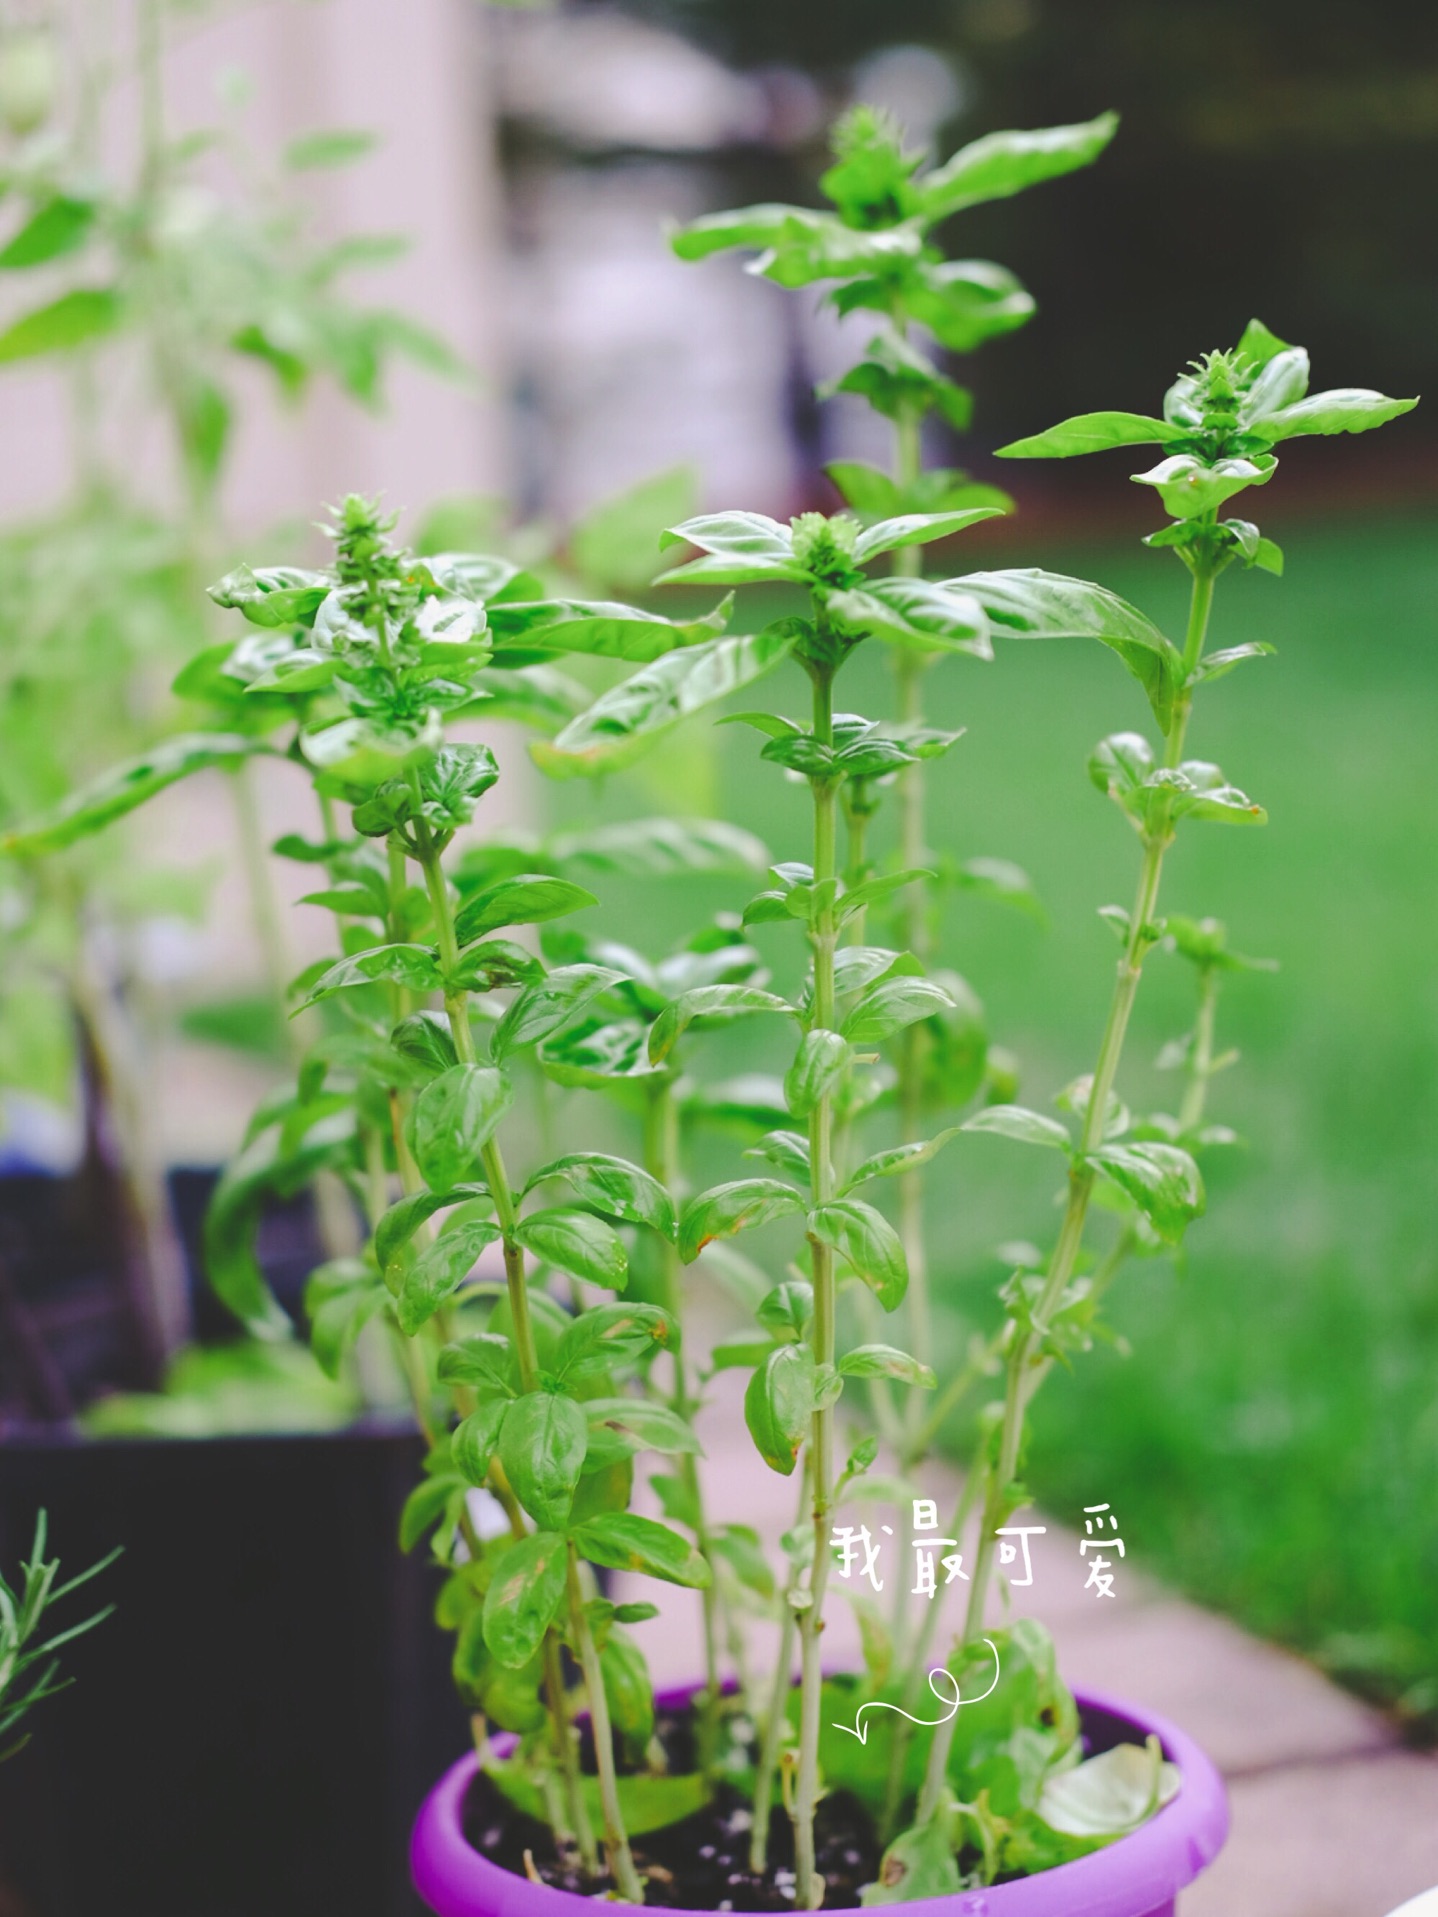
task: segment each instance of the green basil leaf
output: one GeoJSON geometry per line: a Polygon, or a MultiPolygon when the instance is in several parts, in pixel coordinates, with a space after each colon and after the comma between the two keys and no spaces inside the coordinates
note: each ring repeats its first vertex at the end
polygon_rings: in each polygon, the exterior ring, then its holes
{"type": "Polygon", "coordinates": [[[959,1129],[966,1132],[988,1132],[1029,1144],[1051,1147],[1067,1153],[1071,1150],[1071,1140],[1065,1127],[1056,1120],[1017,1105],[1000,1104],[987,1107],[970,1117],[959,1129]]]}
{"type": "Polygon", "coordinates": [[[774,1348],[751,1378],[745,1394],[744,1406],[746,1425],[765,1464],[783,1475],[792,1475],[811,1426],[815,1400],[815,1360],[807,1344],[784,1344],[774,1348]]]}
{"type": "Polygon", "coordinates": [[[666,1406],[630,1396],[586,1400],[582,1408],[588,1424],[588,1466],[600,1467],[645,1451],[667,1455],[700,1454],[702,1449],[691,1425],[666,1406]]]}
{"type": "Polygon", "coordinates": [[[567,1550],[563,1537],[543,1529],[506,1550],[497,1566],[486,1595],[482,1617],[484,1641],[492,1656],[505,1667],[518,1670],[533,1659],[564,1601],[567,1578],[567,1550]]]}
{"type": "Polygon", "coordinates": [[[1368,431],[1414,409],[1418,399],[1394,400],[1369,389],[1334,389],[1305,397],[1250,422],[1249,430],[1277,443],[1299,435],[1368,431]]]}
{"type": "Polygon", "coordinates": [[[559,1340],[551,1367],[561,1379],[571,1370],[597,1360],[606,1362],[643,1357],[657,1348],[674,1348],[679,1332],[671,1314],[654,1305],[628,1302],[591,1307],[574,1319],[559,1340]]]}
{"type": "Polygon", "coordinates": [[[432,1476],[424,1478],[408,1496],[401,1512],[399,1528],[400,1549],[407,1554],[449,1514],[452,1503],[462,1491],[462,1483],[453,1476],[432,1476]]]}
{"type": "Polygon", "coordinates": [[[499,1227],[488,1221],[468,1221],[442,1234],[417,1255],[413,1263],[404,1271],[395,1309],[402,1331],[412,1337],[464,1283],[483,1249],[500,1238],[499,1227]]]}
{"type": "Polygon", "coordinates": [[[222,608],[239,610],[249,622],[266,630],[312,624],[319,607],[333,589],[334,581],[330,573],[287,567],[257,569],[241,566],[208,589],[210,598],[222,608]]]}
{"type": "Polygon", "coordinates": [[[459,946],[466,947],[502,927],[546,922],[599,903],[594,894],[572,882],[552,876],[526,875],[493,883],[464,901],[455,916],[454,931],[459,946]]]}
{"type": "Polygon", "coordinates": [[[642,591],[652,578],[659,534],[662,528],[695,512],[700,479],[696,467],[684,464],[656,473],[591,508],[570,528],[569,554],[580,576],[625,591],[642,591]]]}
{"type": "Polygon", "coordinates": [[[702,580],[718,584],[734,584],[776,579],[803,582],[808,578],[807,568],[795,556],[792,529],[761,514],[737,511],[698,516],[665,531],[660,538],[661,549],[678,544],[698,545],[704,557],[666,572],[663,581],[702,580]]]}
{"type": "Polygon", "coordinates": [[[751,986],[735,984],[716,984],[697,987],[685,993],[665,1007],[651,1028],[648,1040],[648,1056],[651,1064],[660,1064],[669,1056],[678,1040],[695,1020],[716,1018],[727,1021],[742,1015],[764,1012],[794,1015],[794,1008],[783,998],[751,986]]]}
{"type": "Polygon", "coordinates": [[[76,288],[46,305],[20,316],[0,333],[0,365],[55,352],[71,351],[118,330],[124,318],[124,304],[118,291],[108,288],[76,288]]]}
{"type": "Polygon", "coordinates": [[[659,614],[616,603],[548,600],[544,601],[491,603],[488,609],[488,629],[501,664],[505,653],[568,653],[617,658],[639,663],[655,661],[678,647],[686,647],[721,634],[727,622],[729,606],[727,600],[701,619],[673,620],[659,614]]]}
{"type": "Polygon", "coordinates": [[[387,981],[399,984],[412,991],[425,992],[437,989],[440,983],[438,964],[431,949],[418,944],[400,942],[370,948],[341,960],[327,968],[314,982],[308,994],[295,1009],[297,1013],[339,992],[387,981]]]}
{"type": "Polygon", "coordinates": [[[507,1398],[518,1395],[518,1365],[511,1339],[495,1332],[484,1332],[445,1346],[438,1358],[438,1375],[442,1382],[482,1387],[486,1393],[497,1393],[507,1398]]]}
{"type": "Polygon", "coordinates": [[[1167,732],[1182,674],[1182,659],[1176,648],[1141,612],[1105,588],[1089,582],[1035,568],[970,574],[955,582],[980,601],[996,634],[1030,639],[1076,637],[1093,638],[1116,652],[1132,675],[1142,684],[1161,727],[1167,732]]]}
{"type": "Polygon", "coordinates": [[[1238,410],[1238,423],[1241,429],[1265,436],[1262,426],[1256,423],[1302,399],[1307,391],[1310,372],[1309,356],[1304,348],[1288,346],[1269,356],[1241,399],[1238,410]]]}
{"type": "Polygon", "coordinates": [[[288,1340],[293,1334],[292,1322],[273,1295],[259,1265],[255,1245],[261,1208],[267,1196],[291,1197],[308,1185],[318,1170],[353,1163],[355,1132],[354,1111],[325,1108],[296,1138],[285,1124],[274,1122],[258,1126],[220,1176],[204,1220],[204,1256],[206,1273],[216,1295],[254,1337],[268,1341],[288,1340]]]}
{"type": "Polygon", "coordinates": [[[936,369],[915,342],[890,334],[870,340],[863,359],[837,380],[821,384],[816,390],[821,399],[843,392],[858,395],[884,416],[896,419],[927,411],[936,411],[955,432],[966,432],[971,424],[972,395],[936,369]]]}
{"type": "Polygon", "coordinates": [[[799,1120],[807,1118],[822,1099],[831,1096],[841,1083],[848,1069],[850,1054],[848,1042],[838,1033],[821,1027],[807,1033],[802,1040],[784,1081],[785,1100],[792,1115],[799,1120]]]}
{"type": "Polygon", "coordinates": [[[585,1464],[588,1442],[588,1425],[583,1408],[572,1398],[550,1391],[533,1391],[518,1398],[509,1405],[499,1437],[498,1456],[517,1499],[543,1529],[561,1529],[568,1521],[571,1501],[585,1464]]]}
{"type": "Polygon", "coordinates": [[[1191,454],[1174,454],[1143,474],[1133,475],[1134,483],[1151,486],[1158,492],[1165,509],[1173,519],[1190,520],[1211,512],[1231,497],[1252,486],[1267,483],[1276,469],[1276,461],[1271,454],[1255,453],[1246,457],[1226,457],[1210,462],[1191,454]]]}
{"type": "Polygon", "coordinates": [[[318,906],[342,917],[376,917],[382,919],[387,916],[386,910],[380,907],[365,888],[357,886],[343,886],[300,896],[298,903],[318,906]]]}
{"type": "Polygon", "coordinates": [[[309,1320],[311,1349],[322,1370],[331,1378],[339,1378],[343,1361],[365,1325],[390,1304],[390,1294],[368,1265],[360,1260],[343,1259],[319,1267],[306,1282],[303,1307],[309,1320]]]}
{"type": "Polygon", "coordinates": [[[1010,458],[1063,458],[1121,447],[1146,444],[1164,445],[1190,437],[1188,428],[1167,421],[1120,411],[1102,411],[1074,416],[1041,433],[1023,438],[997,449],[996,456],[1010,458]]]}
{"type": "Polygon", "coordinates": [[[845,892],[840,902],[839,917],[841,925],[860,909],[883,902],[900,890],[915,882],[934,879],[938,874],[928,868],[912,868],[870,879],[845,892]]]}
{"type": "MultiPolygon", "coordinates": [[[[913,319],[933,333],[939,343],[953,353],[966,353],[1025,324],[1037,311],[1034,299],[1011,272],[991,262],[979,260],[935,261],[920,259],[909,269],[902,295],[913,319]]],[[[879,305],[878,299],[863,298],[863,305],[879,305]]],[[[835,304],[847,304],[842,291],[835,304]]],[[[845,289],[852,298],[854,289],[845,289]]]]}
{"type": "Polygon", "coordinates": [[[839,1358],[838,1371],[842,1376],[883,1377],[929,1389],[936,1388],[936,1375],[932,1369],[906,1353],[886,1344],[878,1343],[855,1347],[839,1358]]]}
{"type": "Polygon", "coordinates": [[[586,1281],[621,1292],[627,1283],[628,1261],[625,1246],[611,1227],[589,1213],[566,1208],[554,1208],[533,1213],[520,1221],[515,1230],[515,1239],[541,1260],[586,1281]]]}
{"type": "Polygon", "coordinates": [[[513,1089],[507,1077],[496,1068],[462,1064],[450,1068],[425,1086],[416,1098],[410,1122],[411,1141],[417,1163],[431,1188],[448,1191],[462,1184],[479,1180],[483,1174],[483,1150],[513,1099],[513,1089]]]}
{"type": "MultiPolygon", "coordinates": [[[[755,262],[753,270],[781,285],[794,289],[828,277],[851,281],[857,278],[866,285],[891,273],[913,268],[920,260],[923,240],[915,225],[909,224],[863,230],[821,213],[809,223],[793,223],[774,247],[755,262]]],[[[836,297],[841,298],[851,289],[845,288],[836,297]]]]}
{"type": "Polygon", "coordinates": [[[436,1075],[458,1063],[452,1032],[446,1014],[432,1010],[422,1010],[406,1017],[395,1026],[390,1035],[390,1043],[398,1053],[436,1075]]]}
{"type": "Polygon", "coordinates": [[[1047,922],[1044,908],[1030,877],[1021,867],[1007,860],[981,856],[967,860],[947,871],[945,875],[954,886],[1007,903],[1043,924],[1047,922]]]}
{"type": "Polygon", "coordinates": [[[1186,761],[1177,768],[1161,768],[1150,775],[1148,784],[1151,791],[1163,789],[1171,792],[1171,815],[1176,818],[1185,817],[1231,824],[1266,824],[1267,815],[1263,807],[1253,802],[1243,791],[1229,783],[1218,766],[1203,761],[1186,761]]]}
{"type": "Polygon", "coordinates": [[[18,856],[37,856],[57,851],[101,830],[178,781],[213,766],[234,770],[249,756],[268,749],[262,741],[241,733],[189,734],[169,738],[147,752],[108,771],[35,822],[4,833],[0,849],[18,856]]]}
{"type": "Polygon", "coordinates": [[[701,1554],[680,1536],[655,1520],[628,1512],[599,1515],[576,1526],[572,1533],[574,1545],[588,1562],[614,1569],[636,1571],[690,1588],[708,1588],[712,1580],[709,1568],[701,1554]]]}
{"type": "Polygon", "coordinates": [[[728,1182],[698,1195],[684,1207],[680,1223],[678,1246],[681,1261],[691,1264],[712,1240],[732,1237],[745,1230],[803,1211],[803,1199],[792,1187],[774,1180],[753,1179],[728,1182]]]}
{"type": "Polygon", "coordinates": [[[99,211],[96,201],[59,194],[46,201],[20,227],[0,251],[0,269],[26,269],[63,256],[80,248],[89,236],[99,211]]]}
{"type": "Polygon", "coordinates": [[[447,743],[420,769],[418,813],[439,831],[453,831],[470,822],[479,799],[497,783],[500,773],[493,752],[487,745],[447,743]]]}
{"type": "Polygon", "coordinates": [[[1182,1784],[1178,1767],[1164,1761],[1159,1739],[1151,1733],[1144,1747],[1126,1742],[1044,1779],[1036,1814],[1049,1829],[1077,1839],[1107,1839],[1137,1828],[1177,1794],[1182,1784]]]}
{"type": "MultiPolygon", "coordinates": [[[[655,1732],[655,1704],[653,1686],[643,1653],[630,1637],[619,1629],[612,1629],[599,1651],[601,1677],[613,1732],[627,1762],[640,1763],[655,1732]]],[[[636,1826],[626,1821],[626,1830],[636,1830],[636,1826]]]]}
{"type": "Polygon", "coordinates": [[[813,1314],[813,1289],[810,1283],[788,1279],[769,1292],[758,1306],[755,1314],[759,1323],[779,1342],[799,1342],[807,1337],[813,1314]]]}
{"type": "Polygon", "coordinates": [[[523,1046],[541,1043],[563,1031],[592,1002],[623,981],[624,973],[584,962],[555,969],[529,987],[514,1000],[497,1025],[490,1042],[490,1054],[498,1063],[523,1046]]]}
{"type": "Polygon", "coordinates": [[[536,741],[530,752],[541,769],[557,777],[587,776],[614,770],[632,763],[682,720],[745,687],[777,666],[792,650],[803,622],[783,620],[756,635],[731,636],[672,653],[604,694],[586,711],[567,725],[552,742],[536,741]]]}
{"type": "Polygon", "coordinates": [[[763,1137],[756,1146],[746,1149],[743,1155],[747,1158],[760,1158],[807,1184],[811,1176],[811,1170],[808,1140],[795,1131],[771,1131],[763,1137]]]}
{"type": "Polygon", "coordinates": [[[1258,319],[1254,318],[1249,321],[1235,351],[1260,367],[1266,366],[1271,360],[1290,349],[1287,342],[1280,339],[1258,319]]]}
{"type": "Polygon", "coordinates": [[[847,504],[858,513],[878,519],[898,516],[902,510],[903,493],[892,476],[879,468],[858,461],[831,461],[826,464],[824,470],[847,504]]]}
{"type": "Polygon", "coordinates": [[[409,1195],[390,1206],[376,1225],[373,1239],[374,1255],[381,1271],[385,1271],[423,1223],[441,1210],[470,1200],[489,1197],[488,1186],[472,1183],[449,1190],[422,1190],[409,1195]]]}
{"type": "Polygon", "coordinates": [[[374,132],[358,129],[327,129],[301,136],[289,142],[284,149],[283,164],[293,171],[346,166],[352,164],[373,151],[379,140],[374,132]]]}
{"type": "Polygon", "coordinates": [[[823,216],[814,210],[783,204],[769,203],[706,215],[676,230],[670,237],[674,252],[684,261],[697,261],[733,247],[767,248],[774,245],[791,227],[819,221],[823,216]]]}
{"type": "Polygon", "coordinates": [[[882,980],[867,991],[845,1018],[841,1027],[842,1036],[854,1047],[863,1048],[885,1040],[904,1027],[941,1012],[954,1010],[954,1002],[941,987],[924,977],[901,976],[882,980]]]}
{"type": "Polygon", "coordinates": [[[967,653],[987,660],[993,656],[985,608],[967,589],[967,581],[940,582],[899,576],[869,583],[865,588],[829,593],[829,613],[848,627],[882,641],[927,653],[967,653]]]}
{"type": "Polygon", "coordinates": [[[457,1468],[470,1484],[479,1487],[486,1483],[493,1454],[498,1444],[508,1405],[506,1398],[494,1398],[484,1404],[458,1424],[451,1436],[451,1456],[457,1468]]]}
{"type": "Polygon", "coordinates": [[[1091,1162],[1133,1199],[1161,1237],[1168,1243],[1178,1243],[1188,1224],[1203,1213],[1207,1201],[1198,1166],[1186,1151],[1166,1143],[1137,1142],[1105,1145],[1088,1155],[1091,1162]]]}
{"type": "Polygon", "coordinates": [[[443,986],[447,995],[460,991],[486,993],[514,986],[527,986],[537,982],[545,976],[542,962],[523,946],[512,940],[485,938],[465,948],[454,967],[443,974],[443,986]]]}
{"type": "Polygon", "coordinates": [[[908,1282],[907,1263],[899,1236],[883,1215],[862,1200],[840,1197],[811,1211],[808,1222],[810,1233],[839,1252],[855,1272],[875,1293],[885,1310],[893,1310],[902,1301],[908,1282]]]}
{"type": "Polygon", "coordinates": [[[945,218],[968,207],[1011,195],[1090,164],[1105,148],[1117,130],[1118,116],[1109,111],[1083,123],[1026,131],[998,131],[971,142],[916,183],[920,210],[926,223],[945,218]]]}
{"type": "Polygon", "coordinates": [[[771,1339],[719,1343],[713,1346],[709,1354],[708,1375],[716,1375],[725,1370],[736,1369],[752,1369],[762,1363],[774,1347],[771,1339]]]}
{"type": "Polygon", "coordinates": [[[596,1468],[586,1467],[574,1496],[569,1515],[569,1528],[572,1534],[575,1527],[597,1516],[626,1511],[632,1501],[634,1481],[634,1463],[632,1457],[623,1457],[596,1468]]]}
{"type": "Polygon", "coordinates": [[[898,1834],[886,1848],[874,1883],[864,1886],[862,1901],[866,1907],[943,1899],[956,1901],[963,1886],[955,1853],[955,1840],[950,1821],[942,1805],[939,1813],[922,1824],[912,1826],[898,1834]]]}
{"type": "Polygon", "coordinates": [[[647,1226],[672,1241],[677,1230],[673,1201],[663,1186],[647,1172],[625,1160],[601,1153],[572,1153],[548,1163],[529,1180],[525,1194],[550,1178],[564,1178],[582,1202],[605,1216],[647,1226]]]}
{"type": "Polygon", "coordinates": [[[957,1136],[962,1127],[949,1127],[929,1140],[910,1143],[876,1153],[862,1161],[844,1183],[840,1195],[846,1195],[871,1179],[902,1174],[928,1163],[946,1143],[957,1136]]]}
{"type": "Polygon", "coordinates": [[[559,864],[578,863],[591,865],[604,872],[636,877],[664,878],[698,872],[737,877],[765,871],[771,861],[766,846],[750,832],[721,820],[656,818],[623,821],[582,832],[563,834],[550,841],[550,851],[559,864]]]}
{"type": "MultiPolygon", "coordinates": [[[[439,749],[443,736],[438,710],[386,719],[369,713],[319,721],[301,731],[299,746],[306,760],[321,772],[345,783],[359,785],[378,784],[411,767],[419,767],[439,749]]],[[[365,828],[370,836],[377,836],[371,827],[365,828]]]]}
{"type": "Polygon", "coordinates": [[[860,534],[855,547],[855,559],[862,564],[883,553],[902,547],[941,539],[985,519],[1000,515],[993,506],[978,507],[941,513],[911,514],[881,520],[860,534]]]}
{"type": "Polygon", "coordinates": [[[766,1603],[772,1602],[777,1593],[777,1584],[772,1570],[765,1556],[758,1533],[748,1526],[733,1524],[715,1527],[707,1534],[710,1559],[721,1559],[743,1588],[766,1603]]]}

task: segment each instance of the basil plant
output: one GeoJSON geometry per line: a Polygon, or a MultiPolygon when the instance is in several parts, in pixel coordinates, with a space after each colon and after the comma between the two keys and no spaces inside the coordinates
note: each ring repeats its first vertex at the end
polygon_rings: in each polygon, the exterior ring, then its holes
{"type": "MultiPolygon", "coordinates": [[[[1037,310],[1034,297],[1009,270],[991,261],[947,258],[939,238],[967,211],[1089,166],[1104,152],[1118,125],[1111,112],[1076,125],[984,135],[934,167],[906,146],[901,128],[886,115],[860,104],[838,121],[833,137],[834,162],[818,182],[829,209],[764,205],[704,216],[674,234],[673,249],[688,261],[733,248],[757,249],[749,270],[789,289],[825,288],[823,301],[839,314],[865,316],[874,329],[855,365],[818,390],[820,399],[859,399],[888,426],[891,448],[889,469],[851,460],[833,460],[825,471],[850,512],[864,526],[892,516],[1013,505],[1006,494],[953,467],[927,462],[926,426],[957,434],[972,425],[973,395],[947,372],[937,355],[968,356],[1029,322],[1037,310]]],[[[898,942],[924,964],[933,962],[933,927],[946,891],[954,886],[997,896],[1034,914],[1040,910],[1029,880],[1010,860],[967,858],[930,846],[922,775],[916,758],[882,767],[842,789],[848,866],[863,872],[877,815],[891,791],[897,808],[901,863],[926,875],[895,898],[898,942]]],[[[967,1046],[953,1044],[954,1027],[970,1025],[978,1004],[962,979],[954,979],[964,1017],[915,1019],[895,1037],[895,1101],[904,1141],[917,1144],[932,1110],[967,1103],[967,1046]]],[[[918,1160],[896,1171],[899,1227],[911,1276],[905,1314],[915,1345],[928,1348],[933,1328],[920,1166],[918,1160]]],[[[906,1469],[920,1463],[953,1400],[948,1392],[934,1416],[912,1398],[902,1412],[878,1389],[873,1404],[887,1440],[906,1469]]],[[[942,654],[907,644],[893,649],[896,717],[922,730],[929,672],[942,654]]],[[[892,567],[901,578],[919,574],[922,549],[917,543],[897,548],[892,567]]]]}

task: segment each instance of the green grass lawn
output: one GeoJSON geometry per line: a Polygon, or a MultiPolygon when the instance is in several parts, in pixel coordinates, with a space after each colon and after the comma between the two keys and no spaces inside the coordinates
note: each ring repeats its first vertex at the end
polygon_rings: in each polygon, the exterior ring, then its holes
{"type": "MultiPolygon", "coordinates": [[[[1103,1346],[1050,1380],[1039,1402],[1027,1479],[1054,1514],[1073,1522],[1083,1504],[1109,1500],[1121,1518],[1132,1567],[1155,1572],[1267,1634],[1329,1656],[1420,1711],[1438,1702],[1438,1104],[1438,547],[1428,526],[1374,521],[1286,529],[1287,579],[1231,574],[1221,582],[1212,645],[1264,638],[1278,650],[1204,691],[1188,745],[1269,808],[1266,830],[1186,826],[1166,872],[1163,906],[1226,920],[1237,949],[1279,960],[1280,974],[1238,974],[1225,989],[1219,1035],[1243,1056],[1214,1086],[1211,1115],[1243,1133],[1247,1148],[1209,1158],[1210,1214],[1192,1232],[1183,1270],[1165,1260],[1131,1266],[1113,1296],[1111,1319],[1133,1356],[1103,1346]]],[[[944,952],[986,1000],[993,1037],[1021,1057],[1024,1102],[1039,1108],[1093,1060],[1117,954],[1096,907],[1131,900],[1138,852],[1131,831],[1085,777],[1087,751],[1107,731],[1150,728],[1144,697],[1113,656],[1096,646],[1005,644],[994,664],[948,661],[931,675],[932,718],[968,735],[929,775],[935,845],[959,856],[1000,855],[1026,866],[1047,906],[1049,929],[977,897],[954,899],[944,952]]],[[[932,1187],[936,1283],[953,1352],[969,1328],[997,1323],[998,1243],[1021,1236],[1046,1241],[1055,1223],[1053,1162],[1000,1139],[967,1138],[951,1148],[932,1187]]],[[[765,836],[781,857],[805,856],[804,799],[758,763],[756,734],[721,731],[715,760],[692,744],[668,761],[687,770],[693,808],[715,804],[765,836]]],[[[1189,970],[1163,953],[1151,958],[1120,1082],[1138,1109],[1170,1106],[1174,1087],[1152,1067],[1162,1042],[1189,1025],[1189,970]]],[[[1101,579],[1182,636],[1184,574],[1168,556],[1106,545],[1043,553],[1044,564],[1101,579]]],[[[688,881],[619,899],[609,925],[633,938],[636,912],[648,912],[657,939],[702,905],[738,904],[741,888],[688,881]]],[[[876,648],[841,681],[841,706],[888,711],[882,661],[876,648]]],[[[779,710],[804,711],[804,688],[794,675],[767,688],[779,710]]],[[[739,1175],[731,1146],[705,1172],[739,1175]]]]}

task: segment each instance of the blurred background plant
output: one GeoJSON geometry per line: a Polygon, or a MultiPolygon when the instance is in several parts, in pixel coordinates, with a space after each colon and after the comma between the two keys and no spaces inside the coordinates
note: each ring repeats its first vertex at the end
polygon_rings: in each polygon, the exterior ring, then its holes
{"type": "MultiPolygon", "coordinates": [[[[176,724],[167,682],[214,637],[202,588],[228,552],[223,490],[240,407],[266,403],[243,369],[263,366],[281,405],[300,406],[314,382],[329,379],[354,404],[378,407],[386,361],[399,352],[451,380],[467,376],[457,354],[417,321],[350,295],[345,275],[403,255],[402,236],[362,234],[327,240],[295,190],[304,174],[350,164],[370,151],[371,135],[348,129],[303,134],[274,159],[257,157],[246,135],[244,79],[223,77],[215,124],[181,132],[171,123],[166,45],[193,10],[142,0],[132,9],[67,9],[0,28],[0,95],[7,225],[0,266],[18,309],[0,331],[0,368],[59,365],[69,406],[68,470],[55,506],[0,533],[0,819],[17,854],[0,873],[5,979],[0,1025],[0,1084],[81,1111],[78,1187],[89,1238],[118,1269],[123,1379],[154,1387],[193,1329],[186,1273],[147,1085],[166,1011],[154,935],[166,920],[201,918],[213,869],[178,870],[135,839],[85,846],[63,817],[42,836],[16,840],[16,824],[48,810],[102,765],[131,760],[119,792],[156,787],[200,764],[225,765],[236,840],[266,977],[257,997],[210,1012],[208,1028],[265,1052],[285,1047],[280,995],[292,966],[265,865],[264,837],[244,758],[283,714],[234,696],[221,709],[224,736],[160,738],[176,724]]],[[[32,1400],[52,1416],[74,1408],[70,1383],[43,1346],[44,1308],[17,1350],[32,1400]]],[[[47,1152],[24,1099],[10,1102],[12,1171],[47,1152]]],[[[337,1192],[320,1188],[321,1224],[330,1243],[354,1238],[337,1192]]],[[[6,1280],[9,1320],[30,1320],[21,1277],[6,1280]]]]}

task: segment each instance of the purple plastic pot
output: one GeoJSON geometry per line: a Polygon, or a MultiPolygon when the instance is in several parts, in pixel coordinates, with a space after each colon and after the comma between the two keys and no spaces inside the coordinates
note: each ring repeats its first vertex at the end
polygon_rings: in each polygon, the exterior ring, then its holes
{"type": "MultiPolygon", "coordinates": [[[[1162,1718],[1096,1695],[1077,1693],[1084,1731],[1095,1751],[1158,1734],[1166,1757],[1178,1765],[1184,1779],[1178,1796],[1136,1832],[1101,1851],[1028,1879],[943,1899],[920,1900],[904,1907],[916,1917],[1173,1917],[1176,1896],[1214,1860],[1227,1836],[1229,1819],[1224,1786],[1213,1764],[1190,1738],[1162,1718]]],[[[465,1840],[462,1827],[463,1803],[478,1761],[472,1752],[450,1768],[423,1803],[412,1833],[410,1859],[415,1887],[437,1917],[579,1917],[592,1900],[532,1882],[492,1863],[465,1840]]],[[[683,1689],[660,1695],[661,1708],[681,1708],[691,1693],[683,1689]]]]}

